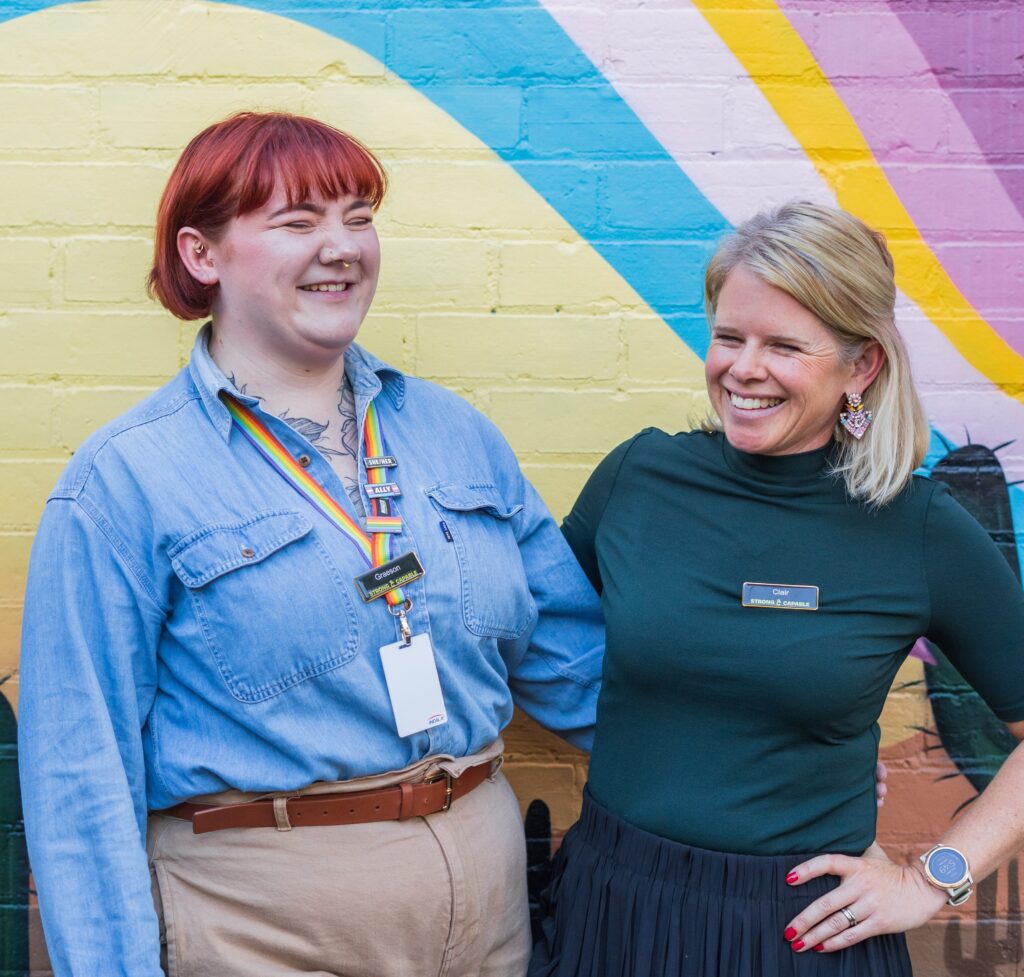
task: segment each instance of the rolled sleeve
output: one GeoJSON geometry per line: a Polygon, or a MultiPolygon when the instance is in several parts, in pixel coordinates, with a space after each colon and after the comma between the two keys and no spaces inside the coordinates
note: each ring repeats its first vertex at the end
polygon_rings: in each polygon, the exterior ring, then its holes
{"type": "Polygon", "coordinates": [[[56,975],[122,975],[160,977],[158,924],[152,900],[145,846],[146,799],[142,731],[156,687],[156,648],[164,614],[103,520],[79,500],[55,497],[47,504],[32,553],[25,604],[20,673],[19,750],[26,833],[47,942],[56,975]]]}

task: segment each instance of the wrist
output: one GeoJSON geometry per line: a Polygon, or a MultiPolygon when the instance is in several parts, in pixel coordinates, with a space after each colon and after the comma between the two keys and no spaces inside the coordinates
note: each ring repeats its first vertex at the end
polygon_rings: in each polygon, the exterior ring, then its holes
{"type": "Polygon", "coordinates": [[[939,843],[920,856],[918,861],[926,882],[933,888],[945,895],[947,903],[952,906],[960,906],[972,896],[974,883],[967,858],[961,851],[943,843],[939,843]]]}
{"type": "Polygon", "coordinates": [[[929,908],[930,912],[929,917],[935,915],[948,903],[948,893],[931,883],[919,858],[915,858],[908,867],[921,894],[922,900],[929,908]]]}

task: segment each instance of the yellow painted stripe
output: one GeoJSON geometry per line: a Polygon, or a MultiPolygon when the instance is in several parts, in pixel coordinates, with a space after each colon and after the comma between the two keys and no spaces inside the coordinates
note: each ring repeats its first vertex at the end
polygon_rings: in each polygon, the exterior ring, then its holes
{"type": "Polygon", "coordinates": [[[914,224],[847,108],[797,32],[773,0],[691,0],[749,74],[776,113],[798,141],[843,208],[886,233],[895,262],[897,284],[950,340],[963,358],[1007,394],[1024,403],[1024,359],[989,326],[957,288],[914,224]]]}

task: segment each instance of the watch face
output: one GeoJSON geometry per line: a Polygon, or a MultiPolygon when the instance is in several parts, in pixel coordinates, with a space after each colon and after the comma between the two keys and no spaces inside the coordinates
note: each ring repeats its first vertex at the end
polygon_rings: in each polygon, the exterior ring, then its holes
{"type": "Polygon", "coordinates": [[[966,860],[962,854],[954,849],[948,848],[939,848],[930,855],[927,862],[927,867],[930,873],[937,882],[942,885],[955,885],[963,881],[968,873],[968,868],[966,860]]]}

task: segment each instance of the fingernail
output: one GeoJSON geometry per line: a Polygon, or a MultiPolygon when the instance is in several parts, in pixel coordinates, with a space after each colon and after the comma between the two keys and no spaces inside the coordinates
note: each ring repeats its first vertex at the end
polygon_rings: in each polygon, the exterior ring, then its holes
{"type": "Polygon", "coordinates": [[[796,936],[797,931],[793,927],[789,927],[784,931],[784,936],[785,940],[790,941],[796,936]]]}
{"type": "Polygon", "coordinates": [[[786,882],[791,885],[798,881],[798,876],[795,871],[790,873],[786,877],[786,882]]]}
{"type": "Polygon", "coordinates": [[[818,944],[811,949],[816,952],[821,952],[825,949],[824,948],[823,944],[818,944]]]}
{"type": "Polygon", "coordinates": [[[804,941],[800,940],[791,943],[791,948],[795,951],[799,951],[803,949],[805,945],[804,941]]]}

